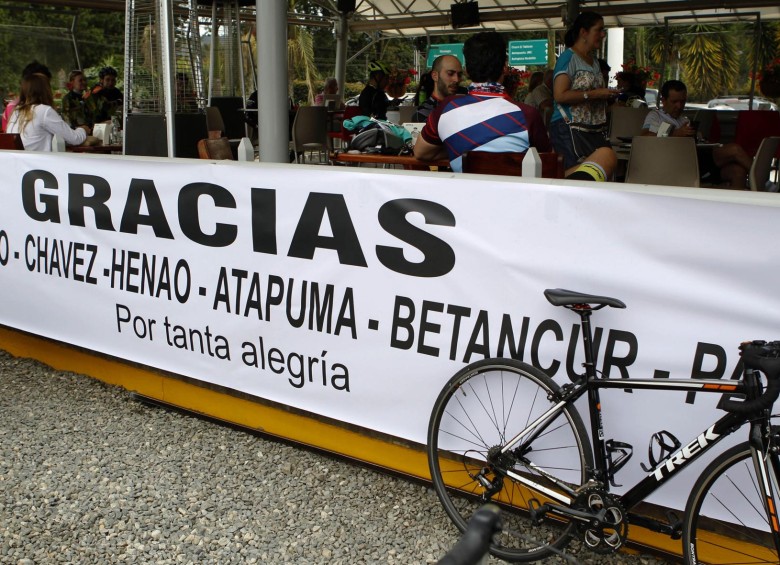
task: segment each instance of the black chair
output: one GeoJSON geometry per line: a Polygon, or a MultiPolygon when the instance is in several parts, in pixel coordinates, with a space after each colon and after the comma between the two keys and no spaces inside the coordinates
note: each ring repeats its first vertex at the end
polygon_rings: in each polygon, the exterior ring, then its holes
{"type": "Polygon", "coordinates": [[[245,117],[244,109],[245,105],[243,98],[234,96],[225,96],[223,97],[212,97],[210,101],[210,106],[218,108],[224,124],[224,135],[231,139],[239,139],[246,136],[245,117]]]}

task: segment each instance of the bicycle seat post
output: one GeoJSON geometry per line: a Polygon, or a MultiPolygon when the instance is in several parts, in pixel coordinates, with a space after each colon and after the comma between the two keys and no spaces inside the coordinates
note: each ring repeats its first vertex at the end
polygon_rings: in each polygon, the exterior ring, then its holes
{"type": "Polygon", "coordinates": [[[572,309],[579,314],[581,321],[582,339],[584,350],[585,363],[584,363],[586,375],[588,379],[596,377],[596,355],[593,349],[593,345],[591,323],[592,308],[588,305],[584,305],[581,307],[576,307],[572,309]]]}
{"type": "Polygon", "coordinates": [[[596,378],[596,353],[593,348],[592,332],[590,318],[592,312],[607,306],[618,308],[626,308],[625,304],[620,300],[606,296],[592,295],[558,288],[545,290],[544,294],[548,301],[555,306],[562,306],[577,313],[580,317],[583,336],[583,343],[584,347],[586,378],[596,378]]]}

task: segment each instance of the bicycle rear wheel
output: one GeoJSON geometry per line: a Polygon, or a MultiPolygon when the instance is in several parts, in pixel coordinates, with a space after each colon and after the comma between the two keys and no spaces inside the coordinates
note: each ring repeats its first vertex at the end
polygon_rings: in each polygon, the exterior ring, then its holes
{"type": "MultiPolygon", "coordinates": [[[[509,359],[487,359],[469,365],[453,376],[439,395],[432,412],[428,432],[428,461],[434,488],[448,515],[462,532],[471,516],[487,500],[497,503],[502,509],[502,532],[494,538],[490,553],[509,561],[534,561],[551,555],[550,546],[559,549],[565,546],[577,527],[571,523],[532,525],[528,511],[531,499],[543,503],[550,499],[499,473],[488,462],[488,453],[503,445],[555,404],[550,397],[559,391],[558,385],[542,372],[527,364],[509,359]],[[491,496],[486,491],[486,479],[501,487],[491,496]]],[[[581,485],[586,481],[587,470],[593,468],[593,455],[586,430],[576,409],[570,405],[561,410],[521,454],[517,451],[502,456],[502,465],[553,490],[559,489],[540,473],[540,469],[572,487],[581,485]]]]}
{"type": "MultiPolygon", "coordinates": [[[[687,563],[722,565],[729,564],[779,564],[780,557],[774,543],[766,513],[763,493],[748,443],[744,442],[726,451],[713,461],[698,479],[687,502],[683,527],[684,555],[687,563]]],[[[777,477],[775,473],[767,479],[772,482],[774,493],[778,492],[777,477]]]]}

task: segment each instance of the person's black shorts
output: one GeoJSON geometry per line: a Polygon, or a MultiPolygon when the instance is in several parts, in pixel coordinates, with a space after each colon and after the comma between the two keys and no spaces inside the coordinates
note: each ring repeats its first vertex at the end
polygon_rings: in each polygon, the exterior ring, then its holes
{"type": "Polygon", "coordinates": [[[720,169],[716,166],[713,155],[713,146],[708,146],[706,147],[697,147],[697,152],[700,180],[700,181],[709,184],[720,184],[721,182],[720,169]]]}

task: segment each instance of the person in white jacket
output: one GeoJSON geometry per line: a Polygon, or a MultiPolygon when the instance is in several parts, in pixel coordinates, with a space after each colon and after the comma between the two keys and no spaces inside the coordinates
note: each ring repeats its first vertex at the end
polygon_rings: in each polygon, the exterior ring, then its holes
{"type": "Polygon", "coordinates": [[[23,79],[21,85],[21,93],[19,102],[8,121],[6,132],[11,133],[19,133],[26,150],[39,151],[51,151],[53,135],[57,134],[61,136],[68,145],[80,145],[86,140],[87,133],[83,127],[71,128],[61,117],[53,107],[53,95],[48,77],[42,74],[34,73],[23,79]]]}

